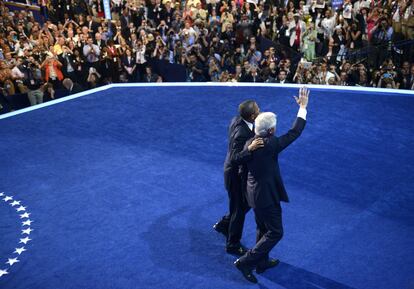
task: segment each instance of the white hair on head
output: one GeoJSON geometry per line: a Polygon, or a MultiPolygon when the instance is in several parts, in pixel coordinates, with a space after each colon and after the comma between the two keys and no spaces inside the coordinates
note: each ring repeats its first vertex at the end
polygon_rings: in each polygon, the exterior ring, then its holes
{"type": "Polygon", "coordinates": [[[272,128],[275,128],[276,126],[277,121],[277,117],[274,113],[270,112],[264,112],[259,114],[255,120],[255,134],[259,136],[264,137],[268,135],[268,131],[272,128]]]}

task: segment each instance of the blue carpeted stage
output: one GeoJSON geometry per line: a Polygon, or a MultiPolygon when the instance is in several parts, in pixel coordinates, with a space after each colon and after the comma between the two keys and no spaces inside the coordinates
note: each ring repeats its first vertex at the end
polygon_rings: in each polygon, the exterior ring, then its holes
{"type": "MultiPolygon", "coordinates": [[[[226,212],[227,198],[223,185],[222,165],[225,156],[227,126],[239,103],[246,98],[255,98],[263,110],[278,113],[278,134],[287,131],[295,117],[298,108],[292,97],[299,89],[290,87],[205,86],[112,87],[78,98],[0,120],[0,194],[0,288],[49,289],[199,288],[204,289],[277,288],[300,289],[315,288],[404,289],[414,285],[414,126],[413,121],[414,95],[389,92],[324,89],[312,87],[307,126],[300,139],[282,154],[280,161],[282,174],[292,202],[283,205],[285,237],[271,254],[283,261],[278,267],[259,276],[259,285],[250,285],[232,265],[235,258],[224,253],[224,238],[212,230],[212,225],[226,212]]],[[[247,217],[243,242],[250,247],[254,244],[255,228],[252,211],[247,217]]]]}

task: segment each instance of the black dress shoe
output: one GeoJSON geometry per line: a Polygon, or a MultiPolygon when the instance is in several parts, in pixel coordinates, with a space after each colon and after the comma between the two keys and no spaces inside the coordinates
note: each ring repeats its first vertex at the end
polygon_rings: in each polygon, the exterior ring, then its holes
{"type": "Polygon", "coordinates": [[[247,248],[240,244],[239,244],[235,246],[228,246],[226,247],[226,251],[227,253],[239,256],[243,256],[248,250],[247,248]]]}
{"type": "Polygon", "coordinates": [[[226,227],[219,222],[217,222],[213,227],[213,229],[222,234],[227,238],[228,236],[228,227],[226,227]]]}
{"type": "Polygon", "coordinates": [[[256,283],[259,281],[257,279],[252,272],[252,270],[248,268],[249,267],[243,265],[239,260],[236,260],[234,263],[234,264],[239,271],[241,272],[245,279],[247,279],[249,282],[256,283]]]}
{"type": "Polygon", "coordinates": [[[278,259],[270,259],[264,264],[258,265],[256,268],[256,273],[259,274],[260,274],[266,271],[266,270],[277,266],[280,262],[278,259]]]}

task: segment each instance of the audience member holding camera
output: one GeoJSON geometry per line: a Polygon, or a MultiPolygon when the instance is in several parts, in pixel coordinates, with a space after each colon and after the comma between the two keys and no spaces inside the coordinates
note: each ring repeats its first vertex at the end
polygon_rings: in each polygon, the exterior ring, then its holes
{"type": "Polygon", "coordinates": [[[104,19],[102,7],[94,5],[90,7],[81,1],[76,5],[69,3],[60,9],[52,5],[41,5],[42,22],[35,19],[29,10],[10,11],[4,2],[0,3],[0,84],[3,96],[18,93],[30,94],[31,103],[39,102],[34,96],[44,83],[49,83],[57,90],[61,89],[64,77],[83,87],[94,87],[112,82],[162,81],[162,77],[153,71],[156,67],[147,69],[148,64],[158,60],[185,66],[188,82],[213,81],[266,82],[368,86],[398,89],[413,89],[414,51],[414,0],[390,1],[377,5],[371,0],[344,1],[343,5],[335,9],[327,1],[289,1],[288,5],[260,1],[256,3],[235,1],[194,1],[156,0],[149,2],[139,1],[113,0],[111,7],[112,20],[104,19]]]}

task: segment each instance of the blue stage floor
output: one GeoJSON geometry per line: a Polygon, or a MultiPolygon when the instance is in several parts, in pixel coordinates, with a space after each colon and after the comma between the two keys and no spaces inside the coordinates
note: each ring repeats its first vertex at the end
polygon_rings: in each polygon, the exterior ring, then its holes
{"type": "MultiPolygon", "coordinates": [[[[227,195],[223,186],[223,161],[225,156],[227,126],[239,103],[246,98],[255,98],[263,111],[275,111],[278,115],[278,134],[287,131],[296,116],[297,108],[292,97],[298,88],[232,87],[114,87],[113,88],[61,103],[0,120],[0,193],[4,192],[0,199],[0,288],[43,289],[115,289],[150,288],[163,289],[188,288],[211,289],[269,288],[305,289],[310,288],[407,289],[414,285],[414,119],[414,95],[311,89],[307,126],[300,139],[280,156],[281,170],[292,203],[283,205],[285,236],[271,254],[283,261],[278,267],[260,276],[258,285],[250,285],[232,265],[235,258],[224,253],[224,238],[213,231],[212,226],[227,210],[227,195]],[[26,251],[17,252],[23,246],[26,251]]],[[[252,211],[247,217],[243,242],[250,247],[254,244],[255,228],[252,211]]]]}

